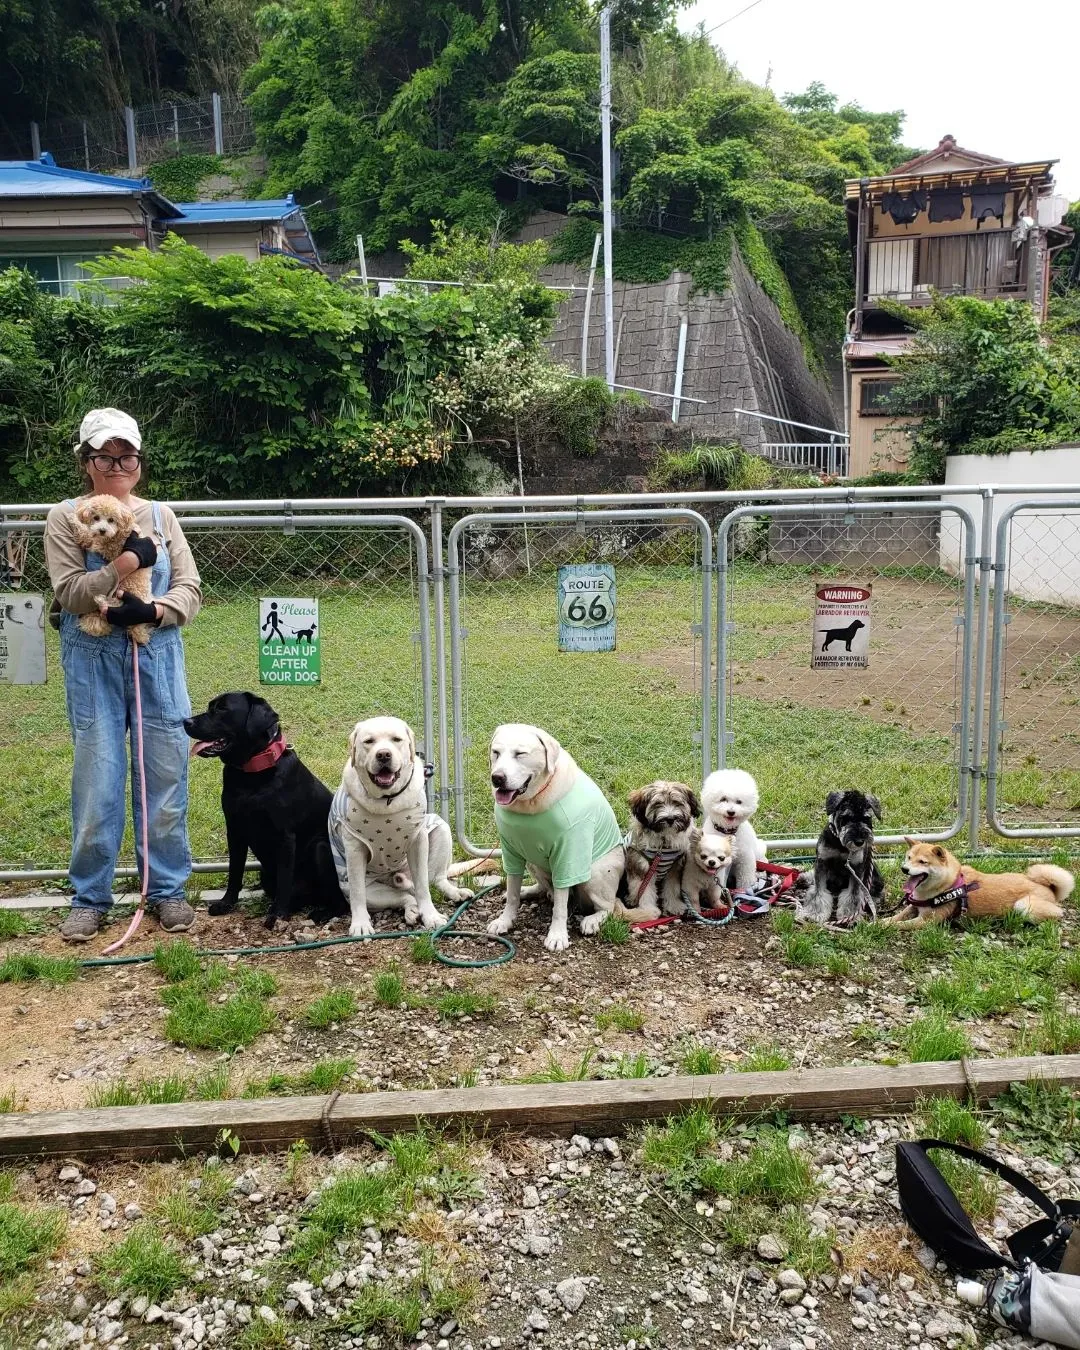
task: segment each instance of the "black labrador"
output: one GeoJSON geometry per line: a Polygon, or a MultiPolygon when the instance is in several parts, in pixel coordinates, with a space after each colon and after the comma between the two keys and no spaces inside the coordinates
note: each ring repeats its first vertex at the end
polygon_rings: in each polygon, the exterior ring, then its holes
{"type": "Polygon", "coordinates": [[[874,819],[881,820],[881,804],[875,795],[852,790],[830,792],[826,802],[827,822],[817,841],[815,866],[812,873],[803,873],[797,884],[797,918],[847,926],[864,916],[875,918],[878,905],[884,894],[884,882],[874,859],[874,819]]]}
{"type": "Polygon", "coordinates": [[[222,809],[225,817],[229,854],[228,882],[223,896],[209,905],[210,915],[226,914],[237,906],[249,848],[261,865],[260,880],[270,905],[264,922],[268,928],[298,911],[307,910],[320,919],[349,912],[340,889],[329,844],[328,823],[332,793],[283,742],[278,715],[266,700],[247,692],[230,692],[211,699],[206,712],[184,720],[185,731],[196,743],[191,753],[206,758],[218,757],[223,763],[222,809]]]}

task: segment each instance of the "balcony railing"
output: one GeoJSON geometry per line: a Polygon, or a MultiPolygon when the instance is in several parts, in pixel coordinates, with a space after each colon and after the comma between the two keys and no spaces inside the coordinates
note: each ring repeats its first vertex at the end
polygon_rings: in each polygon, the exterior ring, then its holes
{"type": "Polygon", "coordinates": [[[848,476],[849,458],[849,447],[847,442],[827,442],[804,443],[792,442],[764,443],[761,447],[761,454],[769,460],[786,466],[805,468],[824,475],[841,478],[848,476]]]}
{"type": "Polygon", "coordinates": [[[1028,292],[1028,246],[1014,244],[1009,230],[982,233],[894,238],[869,241],[864,303],[871,306],[879,299],[887,298],[914,305],[929,303],[933,293],[971,295],[986,299],[1003,297],[1024,298],[1028,292]]]}

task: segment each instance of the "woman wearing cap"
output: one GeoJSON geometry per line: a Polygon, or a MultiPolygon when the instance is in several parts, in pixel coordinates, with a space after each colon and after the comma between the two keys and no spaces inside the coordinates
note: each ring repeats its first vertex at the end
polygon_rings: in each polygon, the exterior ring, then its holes
{"type": "MultiPolygon", "coordinates": [[[[133,495],[142,473],[141,435],[136,420],[118,409],[91,410],[82,421],[76,453],[89,494],[108,494],[131,508],[138,524],[118,558],[110,565],[79,547],[74,532],[74,499],[54,506],[46,518],[45,554],[55,598],[50,619],[59,628],[68,717],[74,742],[70,879],[75,890],[71,910],[60,931],[66,941],[83,942],[95,936],[111,904],[114,871],[124,831],[128,732],[135,736],[135,702],[129,626],[148,622],[156,627],[149,643],[138,648],[150,856],[147,904],[167,933],[190,929],[195,915],[183,892],[192,868],[187,833],[187,773],[189,742],[181,721],[190,714],[180,628],[197,614],[201,604],[200,579],[184,535],[170,508],[133,495]],[[99,610],[95,598],[118,591],[122,602],[106,611],[113,631],[100,639],[82,632],[76,618],[99,610]],[[125,577],[142,567],[152,567],[152,603],[145,603],[123,591],[125,577]]],[[[136,851],[142,875],[142,827],[137,761],[132,759],[136,851]]]]}

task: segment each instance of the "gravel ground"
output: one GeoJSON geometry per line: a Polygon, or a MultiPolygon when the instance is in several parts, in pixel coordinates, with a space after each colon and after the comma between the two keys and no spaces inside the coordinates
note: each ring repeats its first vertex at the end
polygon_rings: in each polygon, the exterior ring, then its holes
{"type": "MultiPolygon", "coordinates": [[[[725,1235],[724,1197],[681,1193],[641,1159],[641,1138],[556,1140],[515,1137],[455,1145],[469,1175],[468,1196],[415,1201],[410,1209],[337,1239],[320,1264],[297,1270],[288,1260],[328,1185],[358,1170],[377,1171],[387,1160],[363,1148],[326,1159],[302,1155],[88,1168],[76,1163],[41,1163],[14,1174],[15,1197],[61,1208],[69,1218],[66,1245],[39,1273],[37,1300],[6,1316],[0,1344],[41,1349],[89,1344],[183,1350],[214,1344],[245,1347],[425,1347],[429,1350],[488,1350],[524,1346],[592,1349],[731,1346],[775,1350],[939,1350],[943,1347],[1032,1344],[991,1328],[980,1313],[957,1304],[952,1280],[905,1227],[898,1213],[892,1163],[892,1143],[912,1130],[910,1121],[871,1120],[849,1128],[784,1126],[788,1147],[809,1164],[815,1193],[800,1204],[808,1232],[832,1248],[825,1272],[806,1277],[793,1267],[781,1237],[765,1233],[752,1250],[740,1252],[725,1235]],[[101,1272],[108,1250],[148,1220],[168,1236],[170,1223],[160,1217],[163,1196],[207,1187],[209,1173],[225,1178],[212,1229],[189,1238],[165,1237],[184,1265],[182,1287],[158,1298],[110,1287],[101,1272]],[[422,1272],[430,1284],[432,1264],[472,1284],[466,1307],[425,1317],[409,1335],[396,1326],[356,1329],[356,1300],[375,1288],[397,1288],[422,1272]]],[[[1057,1195],[1078,1193],[1080,1165],[1071,1147],[1055,1162],[1018,1155],[1007,1140],[990,1138],[990,1147],[1057,1195]]],[[[1027,1220],[1006,1196],[995,1220],[983,1230],[998,1237],[1027,1220]]],[[[739,1159],[753,1145],[753,1128],[721,1138],[716,1156],[739,1159]]]]}

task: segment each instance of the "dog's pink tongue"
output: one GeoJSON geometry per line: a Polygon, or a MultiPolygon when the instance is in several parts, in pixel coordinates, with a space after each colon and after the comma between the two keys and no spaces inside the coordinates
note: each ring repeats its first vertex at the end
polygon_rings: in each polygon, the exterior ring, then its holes
{"type": "Polygon", "coordinates": [[[193,743],[190,752],[190,757],[195,757],[214,743],[211,741],[202,740],[193,743]]]}
{"type": "Polygon", "coordinates": [[[509,805],[517,795],[515,789],[499,788],[495,792],[495,798],[498,805],[509,805]]]}
{"type": "Polygon", "coordinates": [[[922,878],[909,877],[905,881],[903,890],[905,895],[909,897],[914,895],[922,878]]]}

